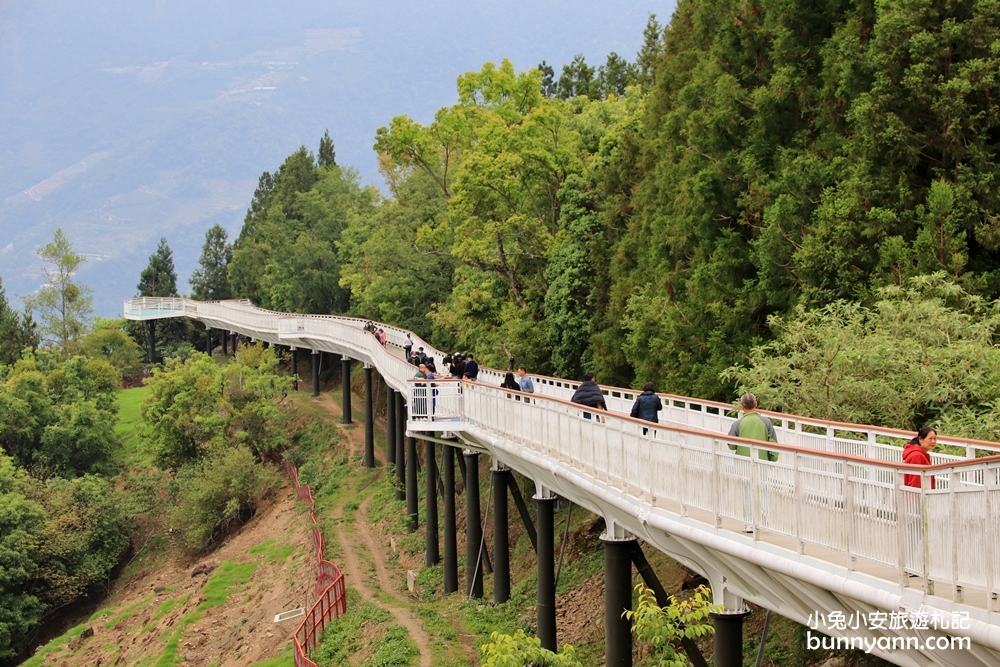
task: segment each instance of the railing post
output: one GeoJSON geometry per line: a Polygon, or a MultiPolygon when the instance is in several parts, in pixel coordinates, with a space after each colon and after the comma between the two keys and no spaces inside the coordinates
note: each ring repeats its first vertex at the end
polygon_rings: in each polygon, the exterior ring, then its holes
{"type": "Polygon", "coordinates": [[[536,503],[537,545],[537,588],[536,619],[537,633],[542,647],[556,652],[557,644],[554,568],[554,506],[556,498],[548,490],[540,488],[534,497],[536,503]]]}
{"type": "Polygon", "coordinates": [[[351,358],[345,355],[342,358],[342,397],[343,411],[342,424],[353,424],[352,415],[351,392],[350,382],[351,378],[351,358]]]}
{"type": "Polygon", "coordinates": [[[396,460],[396,445],[395,441],[396,435],[396,428],[395,423],[396,409],[395,390],[387,385],[387,392],[386,411],[387,415],[386,426],[386,459],[387,465],[394,465],[396,460]]]}
{"type": "Polygon", "coordinates": [[[406,497],[408,520],[408,532],[415,532],[418,526],[417,457],[416,438],[409,436],[406,439],[406,497]]]}
{"type": "Polygon", "coordinates": [[[395,398],[395,423],[396,427],[395,440],[395,448],[396,496],[396,500],[405,500],[406,495],[405,482],[405,435],[406,423],[404,398],[401,392],[397,392],[395,398]]]}
{"type": "Polygon", "coordinates": [[[312,350],[312,396],[317,398],[320,394],[320,360],[321,352],[318,350],[312,350]]]}
{"type": "Polygon", "coordinates": [[[468,597],[478,599],[483,597],[483,577],[481,553],[483,536],[481,521],[479,479],[479,452],[468,450],[464,450],[464,456],[466,475],[466,527],[467,587],[468,597]]]}
{"type": "Polygon", "coordinates": [[[510,564],[508,518],[508,479],[510,475],[509,469],[496,461],[491,472],[493,479],[494,551],[493,603],[498,604],[504,603],[510,599],[510,564]]]}
{"type": "MultiPolygon", "coordinates": [[[[373,396],[373,369],[370,364],[364,363],[365,385],[365,442],[364,465],[367,469],[375,467],[374,441],[374,419],[373,396]]],[[[293,350],[293,359],[295,353],[293,350]]]]}
{"type": "Polygon", "coordinates": [[[424,440],[425,450],[426,520],[425,543],[425,565],[435,565],[439,562],[438,535],[437,479],[435,443],[429,440],[424,440]]]}
{"type": "Polygon", "coordinates": [[[456,524],[455,497],[455,447],[444,445],[442,456],[442,482],[444,489],[443,505],[444,519],[443,534],[444,546],[443,550],[444,590],[445,595],[456,592],[458,588],[457,535],[456,524]]]}

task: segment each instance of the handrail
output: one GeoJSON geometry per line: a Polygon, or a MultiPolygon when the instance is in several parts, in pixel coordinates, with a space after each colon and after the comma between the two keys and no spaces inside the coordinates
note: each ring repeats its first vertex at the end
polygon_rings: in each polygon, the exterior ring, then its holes
{"type": "Polygon", "coordinates": [[[344,576],[336,565],[324,559],[323,538],[315,514],[315,504],[309,485],[300,485],[297,467],[290,460],[285,459],[284,468],[295,488],[299,499],[308,502],[312,524],[312,533],[317,556],[317,577],[316,588],[317,598],[294,633],[293,637],[294,663],[296,667],[319,667],[307,657],[319,643],[323,631],[329,622],[346,613],[346,589],[344,576]]]}

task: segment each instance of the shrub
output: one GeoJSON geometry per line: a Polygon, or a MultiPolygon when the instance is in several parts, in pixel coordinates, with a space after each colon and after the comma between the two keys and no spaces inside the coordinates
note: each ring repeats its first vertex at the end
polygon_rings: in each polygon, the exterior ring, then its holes
{"type": "Polygon", "coordinates": [[[204,549],[253,516],[259,503],[279,482],[278,473],[273,469],[258,464],[250,451],[243,446],[214,448],[203,460],[188,464],[178,472],[175,482],[176,500],[170,518],[171,527],[181,532],[183,542],[192,549],[204,549]]]}

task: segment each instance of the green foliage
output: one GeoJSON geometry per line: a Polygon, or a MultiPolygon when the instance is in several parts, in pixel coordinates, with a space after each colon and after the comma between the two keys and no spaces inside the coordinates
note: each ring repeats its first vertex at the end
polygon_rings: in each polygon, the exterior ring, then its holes
{"type": "Polygon", "coordinates": [[[85,259],[74,251],[69,240],[61,229],[56,230],[52,241],[40,249],[39,254],[44,263],[43,274],[47,282],[33,294],[25,298],[26,307],[39,314],[41,333],[63,347],[78,340],[86,329],[92,310],[91,290],[73,280],[73,275],[85,259]]]}
{"type": "Polygon", "coordinates": [[[30,628],[39,621],[45,605],[29,590],[29,580],[34,568],[34,562],[32,558],[33,534],[44,520],[44,511],[40,504],[29,499],[23,494],[24,474],[15,469],[12,460],[0,453],[0,660],[10,659],[19,652],[22,640],[30,628]]]}
{"type": "Polygon", "coordinates": [[[220,225],[216,224],[207,231],[202,253],[199,259],[199,268],[194,271],[189,281],[192,286],[192,298],[207,301],[228,299],[233,296],[227,273],[228,264],[232,261],[233,250],[227,241],[227,233],[220,225]]]}
{"type": "Polygon", "coordinates": [[[99,591],[106,583],[111,572],[118,564],[131,543],[121,497],[109,480],[89,475],[70,480],[54,477],[47,480],[28,479],[25,485],[26,496],[41,505],[46,511],[46,518],[34,533],[32,557],[36,562],[33,591],[48,608],[60,608],[99,591]]]}
{"type": "Polygon", "coordinates": [[[671,596],[666,607],[657,606],[653,591],[639,583],[635,588],[638,595],[638,603],[635,610],[628,610],[623,613],[633,624],[633,630],[638,640],[649,644],[657,657],[659,667],[686,667],[690,663],[676,645],[683,639],[694,639],[714,633],[714,627],[710,619],[710,613],[720,611],[720,607],[710,604],[711,594],[707,588],[701,587],[685,599],[679,600],[671,596]]]}
{"type": "Polygon", "coordinates": [[[5,291],[0,279],[0,365],[10,365],[21,358],[24,349],[28,348],[33,350],[38,347],[40,340],[36,324],[31,316],[30,309],[22,313],[16,313],[10,306],[7,300],[5,291]]]}
{"type": "Polygon", "coordinates": [[[755,347],[749,354],[749,367],[735,366],[725,374],[744,390],[755,392],[764,407],[846,422],[883,424],[913,430],[927,423],[944,422],[950,435],[996,439],[1000,436],[1000,424],[994,416],[1000,400],[1000,349],[994,344],[1000,324],[1000,304],[970,294],[941,273],[909,280],[906,287],[889,286],[878,291],[875,303],[870,307],[854,302],[839,301],[817,310],[798,309],[790,318],[772,318],[769,324],[778,337],[773,342],[755,347]]]}
{"type": "Polygon", "coordinates": [[[206,355],[195,353],[185,360],[170,359],[163,370],[157,370],[147,383],[151,390],[142,404],[142,414],[145,424],[142,432],[148,439],[156,453],[157,462],[162,466],[176,468],[216,447],[227,447],[229,443],[244,445],[258,457],[281,443],[280,414],[276,401],[284,397],[290,380],[276,374],[278,361],[272,350],[247,345],[241,347],[235,362],[221,366],[216,364],[206,355]]]}
{"type": "Polygon", "coordinates": [[[523,667],[527,665],[553,667],[582,667],[582,663],[576,658],[574,647],[566,644],[556,653],[542,647],[539,638],[527,636],[524,631],[519,629],[512,635],[493,632],[490,637],[491,641],[481,647],[484,667],[523,667]]]}
{"type": "Polygon", "coordinates": [[[86,355],[106,361],[119,372],[121,379],[129,380],[135,377],[142,370],[142,350],[133,338],[127,332],[127,323],[124,319],[112,320],[97,318],[91,331],[83,337],[83,349],[86,355]]]}
{"type": "Polygon", "coordinates": [[[174,506],[170,513],[170,525],[181,532],[183,541],[189,548],[197,550],[205,548],[251,517],[255,511],[259,501],[278,484],[279,478],[276,470],[260,465],[244,445],[216,449],[202,460],[190,463],[178,471],[175,481],[176,493],[174,506]]]}
{"type": "Polygon", "coordinates": [[[21,466],[40,476],[109,472],[120,442],[115,430],[117,405],[115,399],[119,379],[117,371],[105,360],[76,356],[65,360],[56,352],[39,351],[27,355],[10,369],[7,381],[0,386],[0,447],[21,466]]]}

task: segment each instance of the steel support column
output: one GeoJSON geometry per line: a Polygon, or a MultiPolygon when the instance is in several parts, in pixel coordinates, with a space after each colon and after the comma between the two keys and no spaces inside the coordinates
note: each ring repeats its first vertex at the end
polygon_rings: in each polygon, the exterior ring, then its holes
{"type": "Polygon", "coordinates": [[[225,330],[221,330],[221,341],[222,353],[224,357],[228,356],[228,332],[225,330]]]}
{"type": "Polygon", "coordinates": [[[435,443],[431,441],[424,441],[425,449],[426,519],[425,542],[425,565],[435,565],[440,561],[438,538],[437,476],[436,464],[435,443]]]}
{"type": "Polygon", "coordinates": [[[478,599],[483,597],[483,574],[480,555],[483,537],[481,521],[479,478],[479,453],[471,450],[465,450],[464,455],[466,474],[466,534],[467,578],[466,585],[468,597],[478,599]]]}
{"type": "Polygon", "coordinates": [[[211,331],[212,331],[210,327],[206,327],[206,352],[210,357],[212,354],[212,340],[211,331]]]}
{"type": "Polygon", "coordinates": [[[298,360],[298,352],[297,348],[293,347],[291,349],[291,370],[293,389],[298,390],[298,385],[299,379],[297,362],[298,360]]]}
{"type": "Polygon", "coordinates": [[[342,362],[342,403],[343,409],[342,424],[353,424],[352,415],[351,392],[350,382],[351,376],[351,358],[343,355],[342,362]]]}
{"type": "Polygon", "coordinates": [[[373,396],[373,369],[371,365],[365,364],[364,368],[365,380],[365,442],[364,465],[367,469],[375,467],[374,441],[374,419],[373,396]]]}
{"type": "Polygon", "coordinates": [[[156,320],[149,320],[146,322],[147,344],[147,359],[148,363],[153,364],[156,362],[155,353],[155,336],[156,320]]]}
{"type": "Polygon", "coordinates": [[[396,450],[395,454],[396,490],[396,500],[405,500],[406,495],[405,486],[405,429],[406,425],[405,406],[403,396],[401,392],[397,392],[395,398],[395,410],[396,414],[395,419],[396,432],[394,437],[396,450]]]}
{"type": "Polygon", "coordinates": [[[538,637],[542,647],[553,651],[557,651],[556,628],[554,566],[554,506],[556,498],[547,493],[535,494],[537,535],[537,573],[538,577],[537,588],[536,624],[538,637]]]}
{"type": "Polygon", "coordinates": [[[415,532],[418,526],[417,457],[416,438],[412,437],[406,437],[406,497],[408,520],[408,532],[415,532]]]}
{"type": "Polygon", "coordinates": [[[396,435],[395,418],[396,413],[395,400],[396,391],[387,385],[387,394],[386,409],[387,413],[386,430],[386,459],[387,465],[394,465],[396,460],[396,448],[395,439],[396,435]]]}
{"type": "Polygon", "coordinates": [[[724,612],[711,615],[714,622],[715,631],[714,644],[714,662],[716,667],[743,667],[743,621],[749,615],[750,611],[739,611],[737,612],[724,612]]]}
{"type": "Polygon", "coordinates": [[[500,604],[510,600],[510,562],[508,520],[508,479],[510,475],[509,469],[496,463],[492,470],[493,480],[494,559],[493,598],[494,604],[500,604]]]}
{"type": "Polygon", "coordinates": [[[312,396],[317,398],[320,394],[320,358],[322,353],[317,350],[312,350],[312,396]]]}
{"type": "Polygon", "coordinates": [[[445,595],[458,591],[457,539],[455,497],[455,447],[444,445],[442,456],[443,513],[444,514],[443,539],[444,543],[443,547],[444,591],[445,595]]]}
{"type": "Polygon", "coordinates": [[[632,667],[632,657],[631,624],[629,620],[623,617],[623,612],[632,608],[632,552],[635,546],[635,536],[628,536],[617,538],[605,533],[600,537],[604,544],[605,584],[605,663],[607,667],[632,667]]]}

